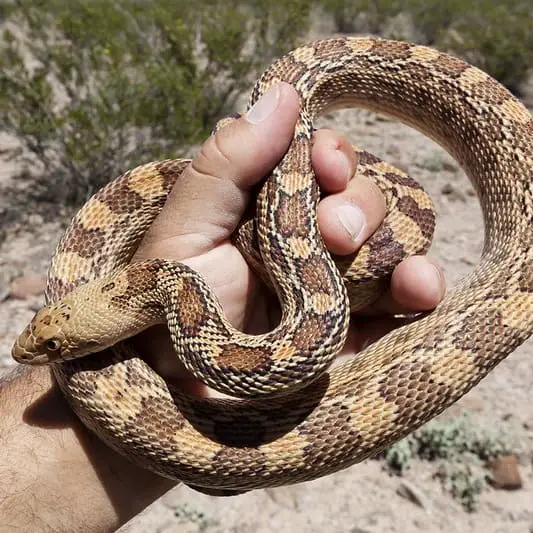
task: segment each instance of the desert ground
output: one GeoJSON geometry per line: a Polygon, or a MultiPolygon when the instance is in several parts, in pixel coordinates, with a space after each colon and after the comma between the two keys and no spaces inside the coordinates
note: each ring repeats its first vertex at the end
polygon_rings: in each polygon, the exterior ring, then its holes
{"type": "MultiPolygon", "coordinates": [[[[166,533],[198,532],[217,533],[273,532],[384,533],[417,532],[533,533],[533,409],[530,403],[533,391],[533,342],[527,342],[490,374],[485,380],[441,417],[453,418],[463,412],[471,412],[475,425],[490,427],[513,441],[512,452],[516,456],[523,487],[512,491],[499,489],[489,484],[484,488],[475,512],[466,512],[436,478],[436,464],[418,459],[403,476],[395,475],[387,468],[384,459],[371,459],[329,477],[300,485],[258,491],[227,499],[210,497],[195,492],[184,486],[178,486],[119,531],[133,533],[155,532],[166,533]]],[[[479,259],[483,241],[483,225],[476,194],[458,165],[438,146],[417,132],[397,122],[359,110],[348,110],[325,116],[322,125],[343,131],[351,141],[402,168],[422,183],[435,201],[438,217],[436,236],[431,252],[444,270],[449,287],[471,270],[479,259]]],[[[43,301],[41,291],[42,278],[65,221],[44,218],[39,214],[32,214],[32,206],[28,205],[24,222],[13,223],[4,228],[5,238],[0,246],[0,372],[6,372],[16,364],[10,358],[11,343],[43,301]]],[[[0,167],[0,187],[7,187],[18,169],[15,163],[5,160],[0,167]]],[[[0,136],[0,150],[14,140],[0,136]]]]}

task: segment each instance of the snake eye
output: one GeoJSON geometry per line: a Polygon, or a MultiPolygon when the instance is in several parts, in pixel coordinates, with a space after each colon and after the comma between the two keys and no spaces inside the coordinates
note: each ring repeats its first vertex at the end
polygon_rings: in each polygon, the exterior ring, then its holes
{"type": "Polygon", "coordinates": [[[46,341],[45,345],[46,349],[53,352],[59,350],[61,346],[61,344],[59,340],[55,339],[51,339],[47,341],[46,341]]]}

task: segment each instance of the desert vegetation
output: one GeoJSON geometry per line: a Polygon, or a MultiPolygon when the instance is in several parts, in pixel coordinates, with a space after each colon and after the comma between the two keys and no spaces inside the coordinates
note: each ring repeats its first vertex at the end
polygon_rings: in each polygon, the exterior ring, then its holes
{"type": "Polygon", "coordinates": [[[93,0],[0,0],[0,128],[19,141],[3,155],[21,160],[19,185],[29,182],[24,197],[66,206],[78,206],[102,184],[126,169],[150,160],[179,156],[208,135],[217,119],[234,110],[237,99],[271,60],[304,40],[315,17],[330,16],[338,32],[374,33],[435,46],[457,54],[485,69],[517,93],[533,62],[533,33],[530,28],[531,8],[528,2],[483,0],[473,3],[450,0],[365,0],[265,1],[238,0],[231,3],[214,0],[203,0],[192,3],[181,0],[93,0]]]}

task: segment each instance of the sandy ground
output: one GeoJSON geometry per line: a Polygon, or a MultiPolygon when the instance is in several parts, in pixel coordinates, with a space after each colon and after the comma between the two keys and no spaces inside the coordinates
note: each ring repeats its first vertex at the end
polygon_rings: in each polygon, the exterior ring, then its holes
{"type": "MultiPolygon", "coordinates": [[[[329,477],[302,485],[254,492],[228,499],[218,499],[198,494],[183,486],[172,491],[120,530],[128,533],[159,532],[257,533],[295,531],[365,533],[434,532],[533,533],[533,411],[530,400],[533,389],[533,343],[528,342],[503,363],[483,382],[452,408],[447,417],[463,411],[473,412],[475,423],[489,425],[504,434],[509,433],[517,436],[516,452],[524,485],[520,490],[509,492],[486,487],[476,513],[467,513],[434,478],[435,465],[418,461],[403,478],[391,475],[384,466],[384,461],[371,460],[329,477]],[[422,507],[398,493],[404,479],[414,487],[423,501],[422,507]]],[[[432,253],[443,267],[450,286],[473,267],[481,254],[483,227],[475,193],[465,177],[450,157],[436,145],[418,133],[402,125],[365,112],[351,110],[326,117],[324,124],[344,131],[352,141],[408,171],[425,186],[435,200],[438,212],[437,234],[432,253]]],[[[8,238],[0,247],[0,372],[13,364],[9,357],[11,343],[41,302],[41,296],[25,300],[10,299],[8,288],[12,279],[24,273],[44,273],[60,230],[59,223],[44,223],[38,215],[32,215],[30,224],[7,227],[8,238]]],[[[0,167],[0,183],[7,184],[15,168],[7,163],[0,167]]],[[[9,140],[0,137],[0,148],[9,140]]]]}

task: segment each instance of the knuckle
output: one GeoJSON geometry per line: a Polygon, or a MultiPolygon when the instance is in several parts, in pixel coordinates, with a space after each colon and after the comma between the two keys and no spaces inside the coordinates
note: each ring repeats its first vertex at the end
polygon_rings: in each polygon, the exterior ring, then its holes
{"type": "Polygon", "coordinates": [[[376,183],[365,177],[360,175],[350,181],[348,188],[358,202],[363,203],[362,207],[367,207],[371,213],[375,213],[375,216],[379,216],[382,217],[386,211],[386,200],[384,194],[376,183]]]}
{"type": "Polygon", "coordinates": [[[233,166],[231,155],[224,147],[224,143],[220,139],[219,132],[206,139],[199,152],[192,162],[191,169],[197,174],[204,177],[209,176],[219,178],[227,174],[227,168],[233,166]]]}

